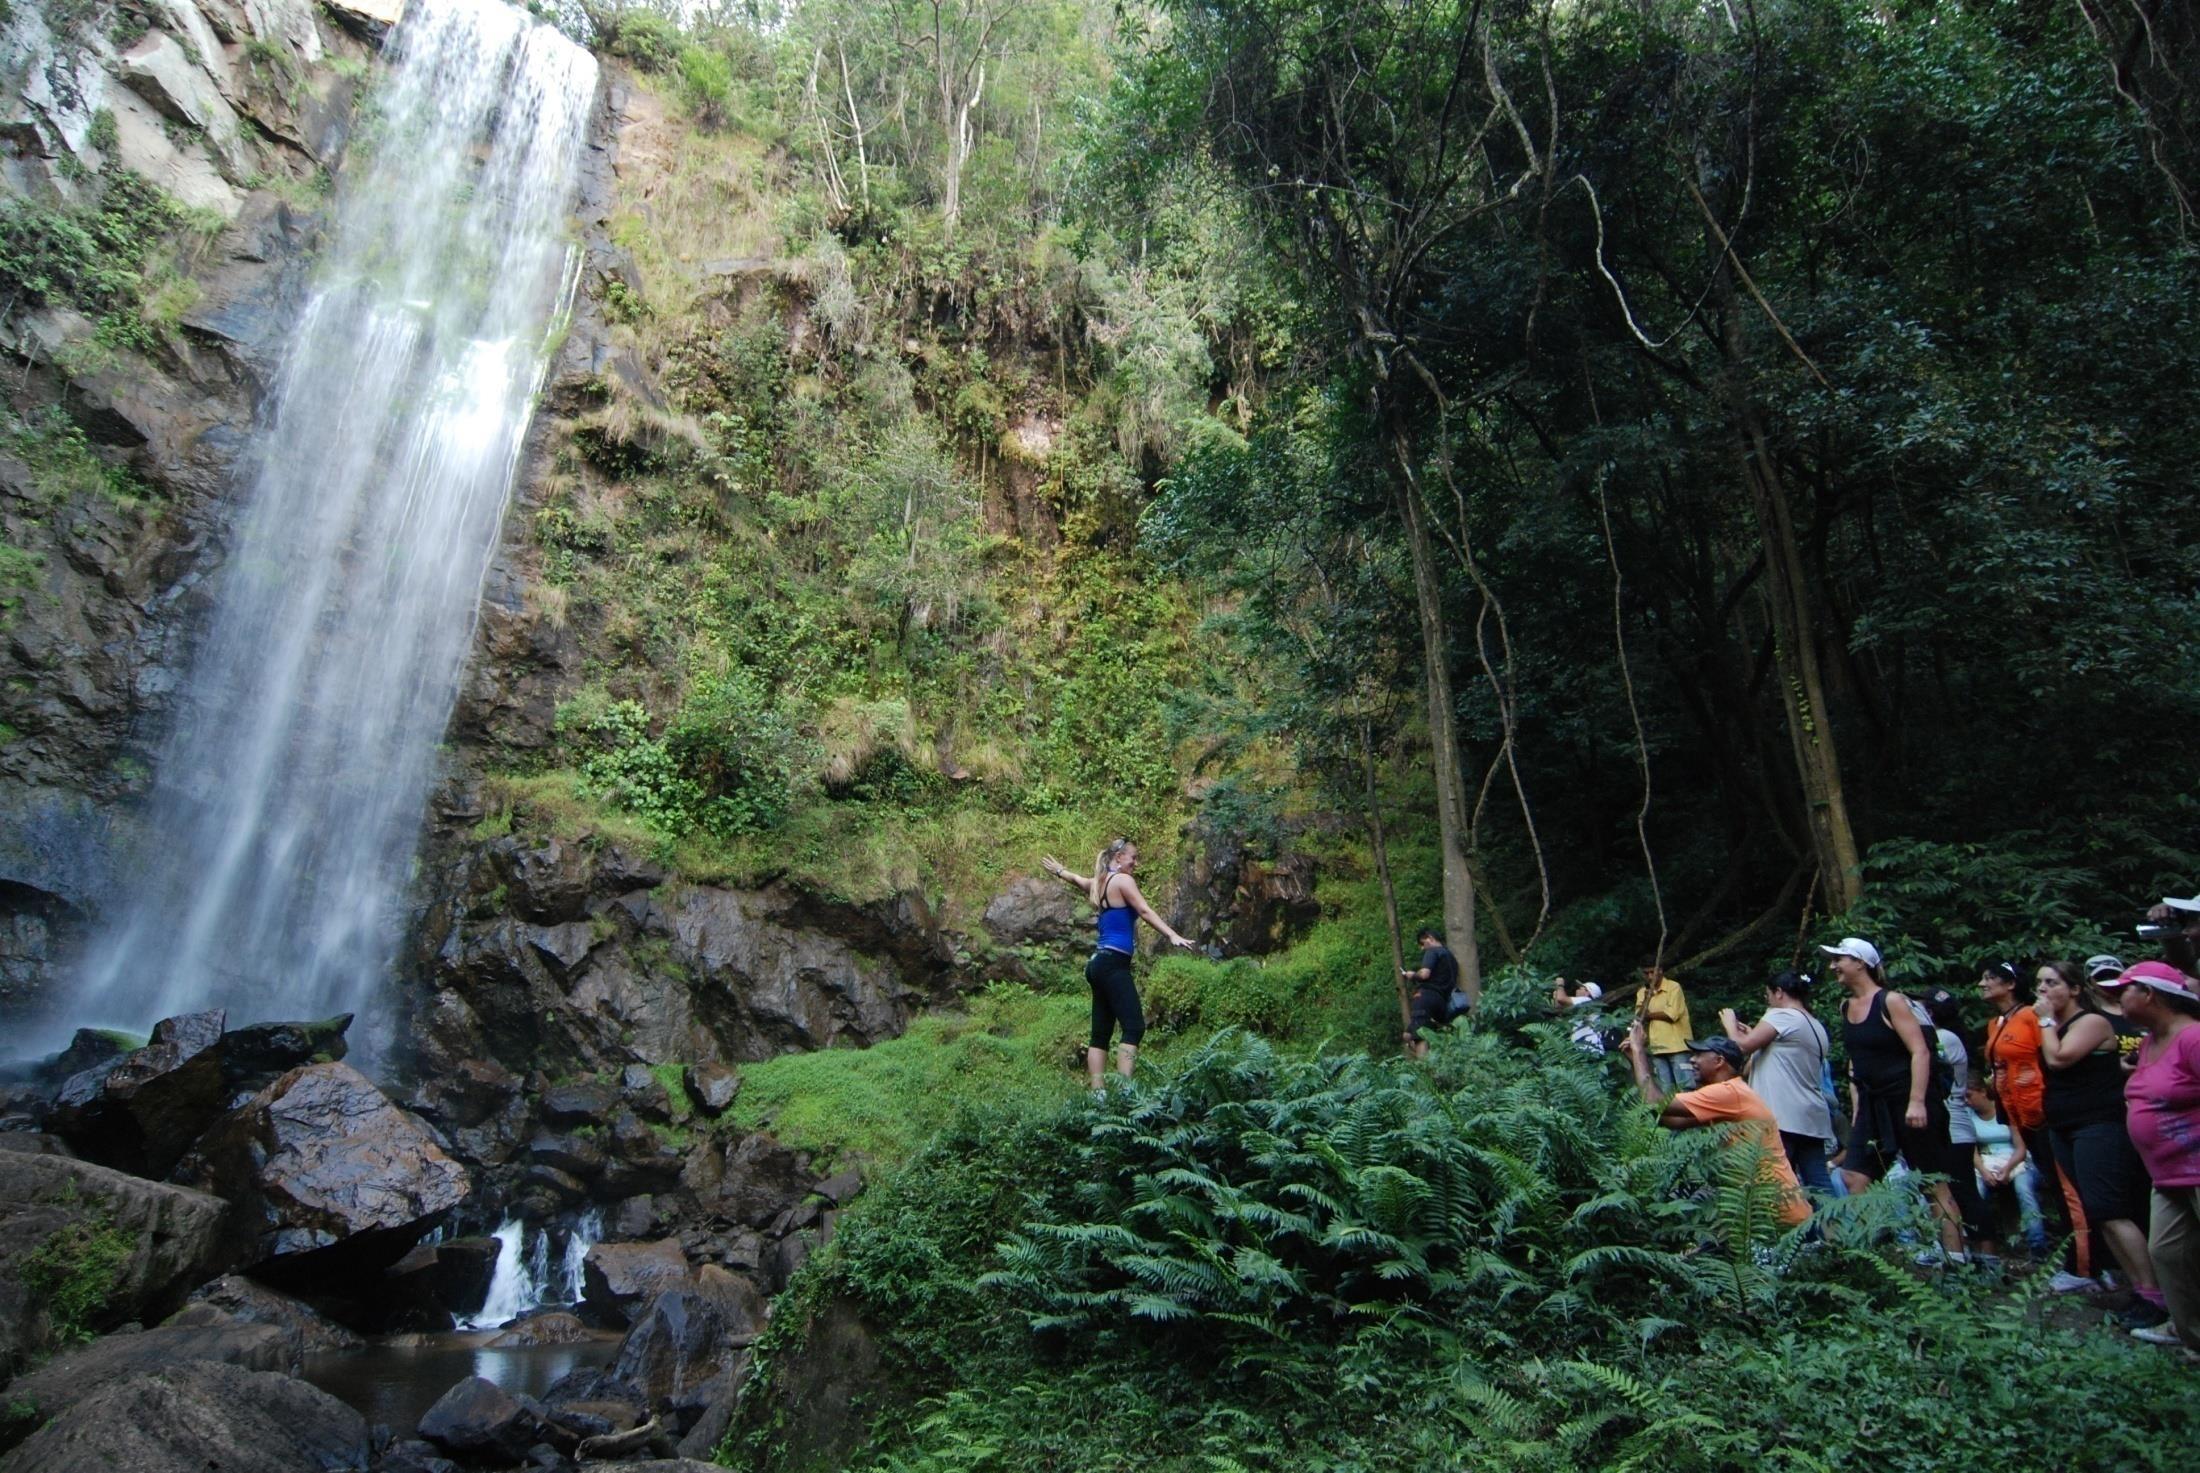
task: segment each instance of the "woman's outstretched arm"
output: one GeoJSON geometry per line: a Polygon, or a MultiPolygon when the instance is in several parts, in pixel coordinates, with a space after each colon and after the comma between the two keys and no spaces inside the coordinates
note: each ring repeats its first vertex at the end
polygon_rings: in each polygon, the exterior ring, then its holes
{"type": "Polygon", "coordinates": [[[1088,902],[1096,907],[1101,903],[1098,891],[1098,882],[1093,876],[1080,874],[1071,870],[1054,857],[1046,856],[1041,859],[1041,867],[1050,875],[1082,893],[1088,902]]]}
{"type": "Polygon", "coordinates": [[[1195,944],[1181,935],[1154,911],[1138,887],[1134,878],[1125,875],[1124,884],[1116,888],[1116,896],[1128,902],[1138,915],[1173,944],[1184,949],[1196,949],[1195,944]]]}

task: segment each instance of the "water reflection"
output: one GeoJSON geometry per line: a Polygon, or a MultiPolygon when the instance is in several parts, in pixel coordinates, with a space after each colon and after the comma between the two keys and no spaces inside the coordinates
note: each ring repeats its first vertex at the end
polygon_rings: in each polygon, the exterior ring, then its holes
{"type": "Polygon", "coordinates": [[[371,1423],[381,1423],[402,1434],[410,1432],[424,1413],[454,1385],[471,1376],[481,1377],[511,1393],[538,1397],[569,1372],[607,1365],[617,1346],[611,1336],[575,1344],[491,1348],[487,1332],[460,1332],[433,1336],[409,1336],[357,1350],[308,1355],[305,1378],[359,1411],[371,1423]]]}

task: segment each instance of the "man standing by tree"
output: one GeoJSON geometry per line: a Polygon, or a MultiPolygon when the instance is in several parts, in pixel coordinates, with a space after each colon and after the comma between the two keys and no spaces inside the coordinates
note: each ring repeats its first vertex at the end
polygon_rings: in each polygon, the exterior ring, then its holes
{"type": "Polygon", "coordinates": [[[1404,1039],[1409,1056],[1425,1059],[1429,1044],[1419,1036],[1424,1028],[1444,1025],[1451,1013],[1452,994],[1458,983],[1459,969],[1456,959],[1446,945],[1442,933],[1432,926],[1424,926],[1417,935],[1418,944],[1423,948],[1419,968],[1403,970],[1401,974],[1414,988],[1409,1023],[1404,1039]]]}
{"type": "Polygon", "coordinates": [[[1692,1026],[1686,996],[1679,982],[1662,972],[1662,967],[1654,962],[1643,968],[1644,981],[1636,1005],[1638,1024],[1646,1030],[1650,1070],[1667,1092],[1684,1088],[1696,1082],[1689,1074],[1689,1042],[1692,1026]]]}

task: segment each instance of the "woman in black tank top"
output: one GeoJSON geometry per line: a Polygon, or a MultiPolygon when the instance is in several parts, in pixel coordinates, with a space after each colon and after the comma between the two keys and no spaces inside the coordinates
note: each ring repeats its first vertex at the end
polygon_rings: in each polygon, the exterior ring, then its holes
{"type": "Polygon", "coordinates": [[[2161,1301],[2144,1226],[2150,1182],[2127,1132],[2120,1041],[2103,996],[2074,962],[2054,961],[2041,964],[2036,976],[2046,1082],[2045,1107],[2048,1134],[2059,1168],[2075,1184],[2088,1227],[2105,1241],[2140,1297],[2138,1320],[2156,1324],[2140,1306],[2157,1307],[2161,1301]]]}
{"type": "Polygon", "coordinates": [[[1886,1173],[1898,1155],[1914,1172],[1947,1179],[1933,1184],[1929,1194],[1939,1221],[1943,1262],[1966,1262],[1965,1234],[1982,1241],[1992,1238],[1993,1222],[1978,1191],[1969,1153],[1950,1141],[1943,1076],[1936,1087],[1933,1043],[1905,996],[1886,988],[1875,948],[1853,938],[1828,951],[1831,969],[1848,993],[1843,1010],[1844,1041],[1857,1105],[1842,1168],[1849,1189],[1860,1192],[1886,1173]]]}

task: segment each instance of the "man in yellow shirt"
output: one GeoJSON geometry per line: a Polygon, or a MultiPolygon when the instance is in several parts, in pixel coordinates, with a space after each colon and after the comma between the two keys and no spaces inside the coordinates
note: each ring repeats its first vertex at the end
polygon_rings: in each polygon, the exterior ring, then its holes
{"type": "Polygon", "coordinates": [[[1693,1030],[1686,998],[1681,984],[1654,963],[1644,968],[1644,982],[1636,1000],[1637,1017],[1644,1024],[1651,1075],[1666,1092],[1693,1087],[1697,1081],[1689,1062],[1688,1046],[1693,1030]]]}

